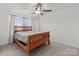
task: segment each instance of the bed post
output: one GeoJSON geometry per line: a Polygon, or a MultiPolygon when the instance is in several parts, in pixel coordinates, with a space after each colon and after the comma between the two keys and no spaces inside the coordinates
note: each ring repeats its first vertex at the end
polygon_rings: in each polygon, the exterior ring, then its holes
{"type": "Polygon", "coordinates": [[[14,33],[13,36],[13,43],[15,43],[14,33]]]}
{"type": "Polygon", "coordinates": [[[50,32],[48,32],[48,43],[50,46],[50,32]]]}
{"type": "Polygon", "coordinates": [[[48,40],[48,44],[50,45],[50,40],[48,40]]]}
{"type": "Polygon", "coordinates": [[[28,45],[25,47],[25,51],[28,56],[29,56],[30,52],[29,45],[28,45]]]}

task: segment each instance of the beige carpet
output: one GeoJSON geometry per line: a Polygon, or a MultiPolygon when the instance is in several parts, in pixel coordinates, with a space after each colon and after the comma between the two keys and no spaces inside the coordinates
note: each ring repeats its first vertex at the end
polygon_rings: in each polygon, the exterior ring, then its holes
{"type": "MultiPolygon", "coordinates": [[[[38,48],[37,48],[33,50],[32,51],[30,54],[30,56],[79,56],[79,49],[77,48],[76,48],[62,44],[56,42],[52,42],[50,46],[46,44],[44,44],[38,48]]],[[[9,45],[1,46],[0,47],[0,56],[26,56],[26,54],[23,49],[22,49],[16,44],[7,44],[9,45]]]]}

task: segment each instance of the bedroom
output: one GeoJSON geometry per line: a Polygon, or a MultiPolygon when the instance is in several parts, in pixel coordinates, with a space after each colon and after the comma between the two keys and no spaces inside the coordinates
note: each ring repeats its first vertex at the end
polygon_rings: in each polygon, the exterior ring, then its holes
{"type": "MultiPolygon", "coordinates": [[[[18,55],[22,56],[23,55],[25,56],[26,54],[23,49],[19,47],[16,43],[13,43],[14,24],[13,24],[14,22],[16,26],[15,18],[19,18],[21,19],[22,17],[21,24],[22,26],[22,20],[26,23],[24,24],[23,22],[24,26],[25,24],[27,25],[31,25],[33,27],[31,28],[30,29],[30,30],[38,32],[38,31],[41,32],[50,32],[50,44],[49,46],[46,42],[46,44],[40,46],[32,51],[31,51],[30,55],[39,56],[52,56],[56,55],[54,56],[65,55],[69,56],[72,55],[77,55],[78,57],[79,53],[79,42],[78,44],[79,40],[78,41],[79,37],[79,32],[78,34],[79,30],[79,22],[78,24],[79,20],[78,21],[79,17],[79,3],[42,3],[43,7],[41,7],[47,10],[48,9],[53,10],[50,12],[44,12],[43,15],[32,14],[35,10],[35,5],[39,4],[37,2],[36,4],[30,3],[3,3],[1,4],[0,2],[0,25],[1,23],[0,30],[0,53],[1,51],[0,55],[14,55],[12,56],[18,55]],[[25,19],[27,20],[31,20],[29,21],[25,21],[25,19]]],[[[48,35],[47,37],[48,39],[49,34],[46,35],[48,35]]],[[[27,32],[29,30],[28,28],[27,32]]],[[[22,27],[24,28],[26,27],[22,27]]]]}

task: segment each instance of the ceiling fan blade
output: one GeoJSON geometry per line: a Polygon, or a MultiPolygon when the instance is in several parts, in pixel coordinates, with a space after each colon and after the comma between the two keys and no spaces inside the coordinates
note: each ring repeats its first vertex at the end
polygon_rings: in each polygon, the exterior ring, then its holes
{"type": "Polygon", "coordinates": [[[35,14],[35,12],[31,13],[34,14],[35,14]]]}
{"type": "Polygon", "coordinates": [[[43,15],[43,13],[40,13],[40,15],[43,15]]]}
{"type": "Polygon", "coordinates": [[[42,10],[42,12],[51,12],[53,10],[42,10]]]}

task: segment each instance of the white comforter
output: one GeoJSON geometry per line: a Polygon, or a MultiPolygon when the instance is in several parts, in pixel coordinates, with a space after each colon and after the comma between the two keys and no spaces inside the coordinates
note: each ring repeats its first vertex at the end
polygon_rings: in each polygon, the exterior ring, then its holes
{"type": "Polygon", "coordinates": [[[28,32],[17,32],[14,34],[14,38],[23,42],[27,44],[28,42],[28,35],[31,35],[36,34],[41,32],[36,32],[30,31],[28,32]]]}

